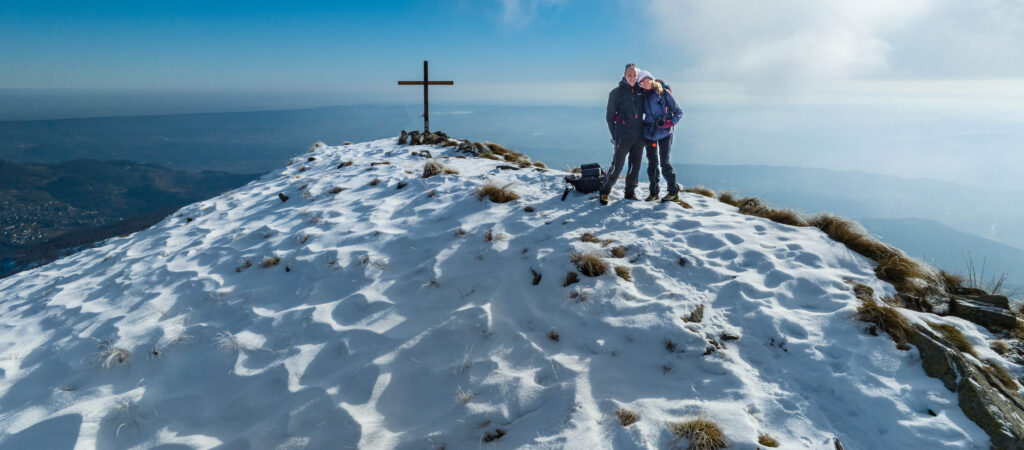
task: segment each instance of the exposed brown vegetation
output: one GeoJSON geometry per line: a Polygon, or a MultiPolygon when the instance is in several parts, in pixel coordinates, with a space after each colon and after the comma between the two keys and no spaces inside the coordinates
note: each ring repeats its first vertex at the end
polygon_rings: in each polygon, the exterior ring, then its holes
{"type": "Polygon", "coordinates": [[[523,208],[525,212],[530,213],[535,212],[535,209],[531,206],[527,206],[523,208]]]}
{"type": "Polygon", "coordinates": [[[375,178],[369,182],[369,185],[372,186],[377,186],[381,181],[380,179],[376,178],[375,178]]]}
{"type": "Polygon", "coordinates": [[[983,369],[990,375],[998,380],[1008,389],[1015,391],[1019,389],[1015,381],[1010,373],[1005,368],[990,361],[984,361],[983,369]]]}
{"type": "Polygon", "coordinates": [[[806,223],[795,210],[787,209],[778,209],[772,208],[765,204],[757,198],[749,197],[738,200],[739,213],[765,218],[775,222],[793,226],[806,226],[806,223]]]}
{"type": "Polygon", "coordinates": [[[555,342],[559,342],[560,340],[560,336],[558,332],[554,330],[552,330],[547,333],[547,337],[551,340],[555,342]]]}
{"type": "Polygon", "coordinates": [[[715,193],[710,189],[701,185],[685,189],[682,191],[685,192],[692,193],[700,195],[711,198],[715,198],[715,193]]]}
{"type": "Polygon", "coordinates": [[[611,249],[611,255],[616,258],[621,258],[625,257],[627,250],[628,249],[624,246],[617,246],[611,249]]]}
{"type": "Polygon", "coordinates": [[[456,170],[448,167],[439,161],[435,160],[431,160],[424,164],[422,178],[429,178],[436,175],[445,174],[456,174],[460,173],[456,170]]]}
{"type": "Polygon", "coordinates": [[[576,283],[580,281],[578,274],[575,272],[569,271],[563,280],[563,287],[567,287],[572,284],[576,283]]]}
{"type": "Polygon", "coordinates": [[[998,354],[1004,355],[1010,352],[1010,347],[1003,341],[994,341],[990,344],[990,348],[998,354]]]}
{"type": "Polygon", "coordinates": [[[779,442],[774,438],[767,434],[761,433],[758,438],[758,443],[767,447],[775,448],[779,446],[779,442]]]}
{"type": "Polygon", "coordinates": [[[533,164],[534,167],[545,169],[547,168],[546,164],[540,161],[534,161],[533,164]]]}
{"type": "Polygon", "coordinates": [[[910,332],[910,325],[902,315],[894,308],[877,302],[870,298],[864,298],[854,317],[859,320],[870,323],[889,334],[899,350],[909,350],[910,348],[907,339],[910,332]]]}
{"type": "Polygon", "coordinates": [[[506,203],[520,199],[519,195],[507,188],[507,187],[499,186],[493,183],[487,183],[479,188],[477,192],[477,197],[481,200],[486,197],[495,203],[506,203]]]}
{"type": "Polygon", "coordinates": [[[602,275],[607,272],[607,266],[602,259],[600,254],[593,252],[587,252],[583,253],[575,252],[570,257],[570,261],[575,264],[577,268],[582,274],[590,277],[594,277],[602,275]]]}
{"type": "Polygon", "coordinates": [[[337,194],[345,190],[345,188],[343,187],[335,187],[330,190],[329,191],[330,194],[337,194]]]}
{"type": "Polygon", "coordinates": [[[266,268],[275,266],[279,264],[281,259],[280,257],[275,255],[276,256],[269,256],[265,257],[261,263],[261,267],[266,268]]]}
{"type": "Polygon", "coordinates": [[[691,450],[714,450],[726,448],[728,444],[723,433],[716,423],[704,418],[697,418],[690,421],[670,423],[668,425],[669,430],[679,438],[684,438],[688,439],[690,443],[688,448],[691,450]]]}
{"type": "Polygon", "coordinates": [[[505,234],[500,232],[495,232],[491,230],[486,230],[484,237],[487,242],[497,242],[502,240],[505,238],[505,234]]]}
{"type": "Polygon", "coordinates": [[[961,352],[977,356],[972,345],[963,333],[956,327],[949,324],[929,323],[929,326],[943,336],[954,347],[961,352]]]}
{"type": "Polygon", "coordinates": [[[389,161],[384,160],[386,161],[372,162],[371,161],[371,166],[385,165],[389,165],[392,163],[389,161]]]}
{"type": "Polygon", "coordinates": [[[949,273],[943,270],[939,271],[939,278],[947,292],[952,292],[959,289],[963,286],[964,280],[961,276],[949,273]]]}
{"type": "Polygon", "coordinates": [[[704,310],[704,306],[705,305],[701,304],[691,312],[689,316],[685,317],[680,318],[685,322],[699,323],[702,321],[704,310]]]}
{"type": "Polygon", "coordinates": [[[349,160],[341,163],[337,166],[337,169],[339,169],[350,166],[354,164],[354,162],[353,160],[349,160]]]}
{"type": "Polygon", "coordinates": [[[883,254],[876,260],[877,264],[875,271],[877,278],[892,283],[900,293],[919,294],[922,289],[920,282],[915,280],[927,281],[931,278],[925,266],[910,258],[894,248],[891,253],[883,254]]]}
{"type": "Polygon", "coordinates": [[[621,426],[626,427],[631,425],[635,423],[639,420],[639,416],[636,412],[632,411],[622,408],[617,408],[615,412],[619,422],[621,426]]]}
{"type": "Polygon", "coordinates": [[[617,276],[625,281],[632,282],[631,273],[629,268],[624,266],[616,266],[614,270],[617,276]]]}
{"type": "Polygon", "coordinates": [[[736,207],[738,207],[739,203],[737,199],[733,195],[731,192],[726,191],[719,193],[718,200],[723,203],[736,207]]]}
{"type": "Polygon", "coordinates": [[[580,240],[583,242],[599,243],[601,241],[597,236],[592,233],[588,232],[586,232],[581,235],[580,240]]]}

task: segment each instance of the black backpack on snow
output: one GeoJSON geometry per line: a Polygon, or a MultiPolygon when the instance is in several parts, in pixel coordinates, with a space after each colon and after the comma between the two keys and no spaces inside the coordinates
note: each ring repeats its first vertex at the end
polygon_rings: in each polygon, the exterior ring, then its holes
{"type": "Polygon", "coordinates": [[[606,178],[606,172],[602,169],[599,163],[581,164],[579,174],[566,175],[565,180],[568,185],[562,197],[564,201],[570,189],[574,189],[581,193],[586,194],[598,191],[603,184],[606,178]]]}

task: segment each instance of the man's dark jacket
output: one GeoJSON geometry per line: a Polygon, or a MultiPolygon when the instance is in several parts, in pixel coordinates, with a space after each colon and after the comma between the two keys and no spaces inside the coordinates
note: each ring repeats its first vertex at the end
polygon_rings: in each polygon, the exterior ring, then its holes
{"type": "Polygon", "coordinates": [[[606,121],[613,138],[617,143],[626,140],[643,140],[643,116],[644,108],[642,95],[643,89],[638,85],[630,86],[623,77],[617,87],[610,91],[606,113],[606,121]]]}

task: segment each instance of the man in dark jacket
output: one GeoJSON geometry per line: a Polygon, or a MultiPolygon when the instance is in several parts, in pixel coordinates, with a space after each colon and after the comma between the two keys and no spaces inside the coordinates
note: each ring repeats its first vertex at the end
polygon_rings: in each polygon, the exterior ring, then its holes
{"type": "Polygon", "coordinates": [[[603,206],[608,204],[611,190],[628,158],[629,167],[626,176],[625,199],[638,200],[635,193],[638,181],[645,142],[643,135],[643,90],[637,83],[638,70],[636,64],[627,64],[623,77],[618,86],[610,92],[606,112],[606,119],[615,147],[613,161],[604,184],[600,190],[600,202],[603,206]]]}

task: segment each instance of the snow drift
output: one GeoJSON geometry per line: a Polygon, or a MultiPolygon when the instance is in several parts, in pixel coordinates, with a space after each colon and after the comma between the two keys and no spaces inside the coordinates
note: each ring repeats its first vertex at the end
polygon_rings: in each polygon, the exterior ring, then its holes
{"type": "MultiPolygon", "coordinates": [[[[700,195],[684,194],[689,210],[677,204],[616,201],[603,208],[588,196],[573,194],[561,202],[563,171],[508,166],[488,159],[455,157],[454,149],[396,145],[392,139],[335,147],[318,146],[281,169],[232,192],[184,208],[151,228],[0,281],[0,448],[119,448],[173,445],[197,448],[471,448],[486,447],[659,448],[688,445],[666,424],[701,417],[717,423],[733,448],[755,448],[760,434],[776,438],[783,448],[833,448],[836,438],[847,448],[986,448],[990,438],[958,408],[957,395],[924,373],[916,350],[899,351],[888,337],[871,335],[852,318],[858,305],[849,282],[865,283],[881,296],[895,292],[873,274],[873,263],[812,228],[792,227],[737,213],[735,208],[700,195]],[[573,253],[596,253],[609,270],[566,285],[573,253]],[[501,204],[478,198],[477,189],[488,182],[510,188],[522,198],[501,204]],[[452,172],[422,178],[426,158],[418,153],[427,149],[452,172]],[[636,422],[623,427],[616,411],[633,412],[636,422]]],[[[987,332],[959,318],[933,318],[960,327],[969,340],[983,343],[987,332]]]]}

